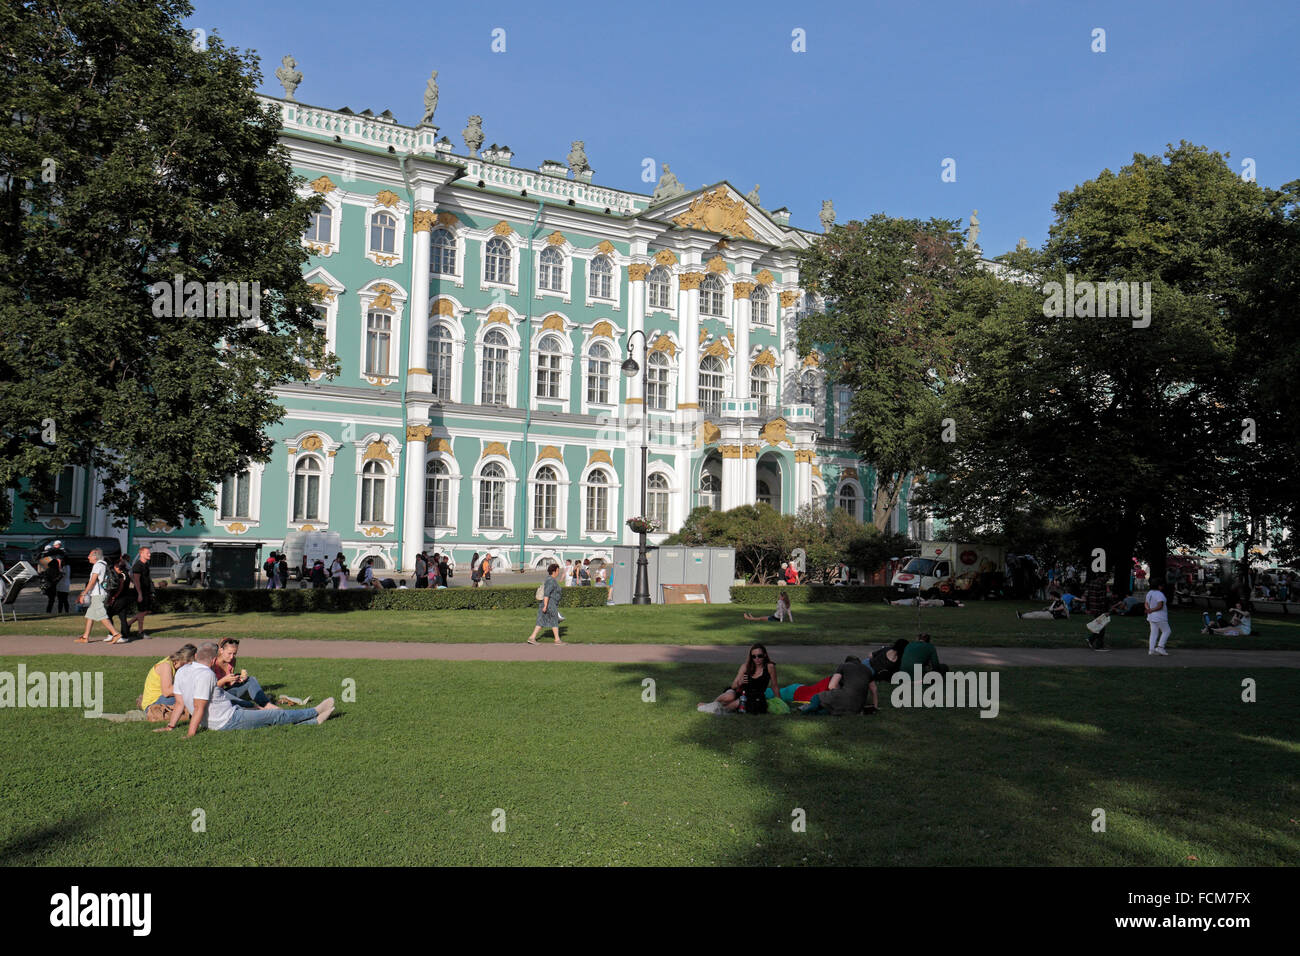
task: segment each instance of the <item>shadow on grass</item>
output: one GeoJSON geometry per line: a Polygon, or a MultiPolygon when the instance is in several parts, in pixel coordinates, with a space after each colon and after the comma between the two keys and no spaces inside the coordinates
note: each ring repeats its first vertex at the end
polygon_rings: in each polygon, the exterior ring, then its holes
{"type": "Polygon", "coordinates": [[[67,820],[60,820],[55,824],[38,827],[16,834],[0,847],[0,865],[39,865],[45,857],[55,853],[62,848],[80,842],[84,834],[95,828],[100,828],[112,814],[112,810],[107,808],[101,813],[80,815],[67,820]]]}
{"type": "MultiPolygon", "coordinates": [[[[1293,764],[1276,742],[1294,740],[1300,705],[1300,675],[1282,669],[1249,673],[1006,668],[999,671],[1000,711],[996,718],[981,718],[977,709],[904,709],[891,706],[891,686],[880,686],[880,713],[871,717],[715,716],[694,713],[695,701],[710,700],[735,672],[727,664],[683,670],[672,665],[637,664],[619,668],[628,686],[655,677],[662,706],[684,707],[678,743],[714,753],[719,773],[743,775],[745,785],[768,797],[747,822],[750,830],[730,853],[720,849],[719,864],[1019,865],[1285,865],[1300,855],[1300,830],[1294,814],[1300,792],[1293,764]],[[1254,676],[1272,699],[1268,706],[1241,702],[1241,677],[1254,676]],[[806,813],[806,833],[791,829],[796,809],[806,813]],[[1105,812],[1106,832],[1094,832],[1097,809],[1105,812]]],[[[783,681],[817,679],[834,669],[834,659],[821,668],[779,667],[783,681]]]]}

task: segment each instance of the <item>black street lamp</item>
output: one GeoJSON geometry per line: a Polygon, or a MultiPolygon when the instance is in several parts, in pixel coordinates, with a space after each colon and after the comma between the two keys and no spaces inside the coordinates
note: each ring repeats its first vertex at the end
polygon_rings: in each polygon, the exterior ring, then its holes
{"type": "MultiPolygon", "coordinates": [[[[641,468],[640,472],[641,492],[640,518],[647,519],[648,401],[647,383],[648,367],[648,343],[644,331],[637,329],[629,335],[626,360],[620,365],[623,375],[630,379],[640,371],[642,378],[642,413],[643,421],[641,451],[641,468]],[[639,334],[642,339],[642,364],[638,364],[632,356],[632,337],[639,334]]],[[[639,541],[636,578],[632,604],[652,604],[649,591],[647,547],[645,525],[639,533],[639,541]]]]}

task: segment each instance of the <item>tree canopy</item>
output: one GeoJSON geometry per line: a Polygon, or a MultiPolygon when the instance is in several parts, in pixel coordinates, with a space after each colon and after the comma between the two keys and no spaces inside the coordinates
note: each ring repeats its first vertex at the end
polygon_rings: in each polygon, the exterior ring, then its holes
{"type": "MultiPolygon", "coordinates": [[[[103,503],[122,515],[196,521],[222,477],[268,455],[266,429],[283,415],[272,390],[315,369],[331,371],[301,271],[307,257],[300,240],[316,200],[299,198],[285,150],[278,145],[279,117],[256,100],[257,59],[225,46],[218,35],[194,36],[181,23],[193,8],[178,0],[30,0],[0,10],[0,106],[7,121],[0,129],[0,407],[0,487],[16,488],[29,481],[28,505],[52,499],[56,476],[68,463],[97,468],[106,476],[103,503]],[[178,275],[183,282],[247,284],[240,289],[261,291],[252,319],[209,298],[172,316],[158,315],[156,282],[172,285],[178,275]]],[[[10,521],[8,496],[0,496],[0,526],[10,521]]]]}

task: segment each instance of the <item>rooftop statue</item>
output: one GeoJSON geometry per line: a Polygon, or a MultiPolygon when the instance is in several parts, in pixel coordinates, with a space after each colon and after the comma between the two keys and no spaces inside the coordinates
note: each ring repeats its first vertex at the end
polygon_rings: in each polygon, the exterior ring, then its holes
{"type": "Polygon", "coordinates": [[[424,113],[420,125],[432,125],[432,121],[439,99],[439,91],[437,83],[438,70],[433,70],[427,84],[424,96],[424,113]]]}
{"type": "Polygon", "coordinates": [[[824,232],[829,232],[835,222],[836,216],[835,211],[833,207],[832,200],[828,199],[823,201],[821,211],[819,216],[824,232]]]}
{"type": "Polygon", "coordinates": [[[296,88],[300,85],[304,75],[297,68],[297,63],[291,55],[285,55],[282,59],[282,66],[276,69],[275,74],[285,91],[285,98],[293,101],[296,88]]]}
{"type": "Polygon", "coordinates": [[[980,223],[977,216],[978,210],[974,209],[971,214],[966,249],[976,249],[978,237],[980,230],[980,223]]]}
{"type": "Polygon", "coordinates": [[[671,173],[669,166],[666,162],[663,166],[663,172],[657,183],[652,196],[652,202],[657,203],[683,194],[687,191],[675,175],[671,173]]]}
{"type": "Polygon", "coordinates": [[[760,184],[755,184],[754,188],[744,197],[752,204],[761,208],[761,203],[759,195],[760,184]]]}
{"type": "Polygon", "coordinates": [[[575,175],[591,170],[585,150],[585,142],[580,140],[572,142],[570,151],[567,157],[567,161],[568,165],[575,175]]]}
{"type": "Polygon", "coordinates": [[[484,140],[481,115],[471,115],[468,120],[467,127],[461,132],[471,157],[475,157],[484,140]]]}

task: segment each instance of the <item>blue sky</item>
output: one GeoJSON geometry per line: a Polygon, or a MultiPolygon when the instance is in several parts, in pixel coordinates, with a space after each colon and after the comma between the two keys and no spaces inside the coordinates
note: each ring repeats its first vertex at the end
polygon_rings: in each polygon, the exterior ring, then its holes
{"type": "Polygon", "coordinates": [[[282,95],[273,73],[284,53],[293,53],[305,77],[296,98],[312,106],[390,109],[405,125],[419,122],[428,71],[439,69],[440,101],[434,121],[463,153],[461,133],[469,113],[483,114],[486,140],[512,147],[515,165],[535,168],[545,159],[565,160],[571,140],[582,138],[598,184],[647,192],[642,161],[667,162],[688,189],[725,179],[744,192],[759,182],[765,208],[789,207],[794,225],[817,229],[822,199],[833,198],[840,223],[882,211],[892,216],[965,219],[978,207],[985,255],[1004,253],[1023,235],[1035,246],[1045,239],[1058,192],[1182,138],[1231,155],[1234,169],[1251,157],[1260,183],[1275,186],[1300,177],[1299,59],[1293,49],[1300,17],[1298,2],[967,2],[826,3],[716,0],[712,3],[547,1],[475,4],[464,14],[443,1],[197,0],[189,26],[219,31],[228,43],[262,54],[265,92],[282,95]],[[956,160],[956,182],[940,180],[945,158],[956,160]],[[1095,28],[1105,29],[1106,53],[1091,51],[1095,28]],[[492,52],[493,30],[505,30],[505,52],[492,52]],[[804,31],[806,52],[793,52],[795,29],[804,31]]]}

